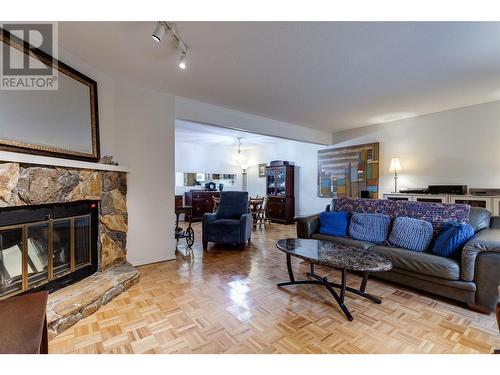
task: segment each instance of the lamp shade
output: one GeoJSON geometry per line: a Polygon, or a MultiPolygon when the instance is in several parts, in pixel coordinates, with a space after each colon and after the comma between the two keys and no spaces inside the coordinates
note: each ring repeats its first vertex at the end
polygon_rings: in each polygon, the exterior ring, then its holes
{"type": "Polygon", "coordinates": [[[401,166],[399,159],[400,158],[392,158],[391,161],[390,168],[390,172],[397,172],[401,170],[402,169],[401,166]]]}

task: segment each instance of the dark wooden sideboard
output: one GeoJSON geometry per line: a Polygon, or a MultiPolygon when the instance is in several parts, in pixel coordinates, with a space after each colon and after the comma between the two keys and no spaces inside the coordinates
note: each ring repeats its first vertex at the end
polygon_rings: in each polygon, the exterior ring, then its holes
{"type": "MultiPolygon", "coordinates": [[[[193,190],[184,193],[184,201],[186,206],[192,206],[192,221],[197,221],[201,220],[204,213],[211,213],[213,210],[214,201],[213,203],[213,197],[220,198],[220,192],[216,191],[193,190]]],[[[188,216],[185,220],[189,220],[188,216]]]]}

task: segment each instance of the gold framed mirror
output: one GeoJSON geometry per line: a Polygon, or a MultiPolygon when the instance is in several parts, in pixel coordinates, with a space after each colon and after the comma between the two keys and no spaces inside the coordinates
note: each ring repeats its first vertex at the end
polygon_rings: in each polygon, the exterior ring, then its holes
{"type": "MultiPolygon", "coordinates": [[[[57,83],[57,89],[9,89],[9,81],[5,81],[5,68],[2,69],[0,93],[0,150],[34,154],[87,161],[98,161],[100,157],[97,82],[16,36],[4,28],[0,28],[0,44],[2,55],[3,68],[8,58],[15,56],[22,62],[28,61],[49,70],[57,83]],[[7,58],[5,49],[9,49],[7,58]]],[[[19,79],[13,75],[10,79],[19,79]]]]}

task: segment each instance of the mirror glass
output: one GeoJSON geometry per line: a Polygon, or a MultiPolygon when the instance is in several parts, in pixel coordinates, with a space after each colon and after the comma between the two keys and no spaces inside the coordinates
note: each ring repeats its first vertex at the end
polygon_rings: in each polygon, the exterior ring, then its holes
{"type": "Polygon", "coordinates": [[[59,77],[58,90],[32,91],[8,91],[0,90],[0,139],[14,143],[25,143],[53,148],[60,148],[81,153],[92,154],[92,141],[90,104],[90,95],[88,87],[60,73],[59,77]]]}
{"type": "Polygon", "coordinates": [[[57,74],[57,89],[33,90],[0,90],[0,148],[8,151],[25,152],[45,155],[97,161],[99,156],[97,109],[97,86],[96,82],[66,65],[39,51],[35,53],[31,52],[14,38],[2,33],[1,38],[2,48],[9,48],[15,51],[10,53],[11,58],[22,60],[25,55],[30,55],[29,60],[52,66],[57,74]]]}
{"type": "Polygon", "coordinates": [[[176,186],[200,186],[204,187],[204,184],[210,182],[214,182],[216,185],[221,183],[225,186],[232,186],[235,184],[236,174],[228,174],[187,172],[176,172],[176,186]]]}

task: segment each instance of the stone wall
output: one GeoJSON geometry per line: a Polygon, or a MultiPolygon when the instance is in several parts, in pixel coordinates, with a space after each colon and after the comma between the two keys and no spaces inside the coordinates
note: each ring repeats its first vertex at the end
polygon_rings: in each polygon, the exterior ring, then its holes
{"type": "Polygon", "coordinates": [[[17,206],[71,202],[83,200],[97,200],[101,201],[99,216],[99,269],[104,270],[126,259],[127,212],[126,199],[127,190],[126,173],[44,166],[14,163],[0,163],[0,208],[17,206]]]}

